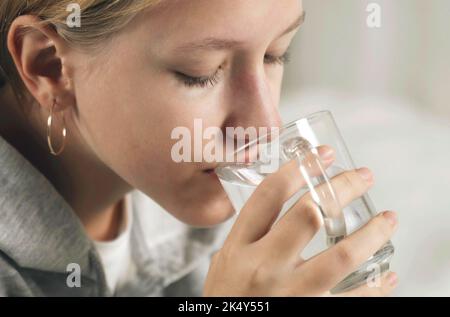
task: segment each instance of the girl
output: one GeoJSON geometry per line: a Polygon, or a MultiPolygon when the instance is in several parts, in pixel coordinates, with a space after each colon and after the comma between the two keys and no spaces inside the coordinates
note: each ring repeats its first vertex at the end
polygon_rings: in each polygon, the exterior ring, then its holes
{"type": "MultiPolygon", "coordinates": [[[[334,247],[305,262],[297,256],[319,228],[310,198],[302,199],[269,231],[282,203],[303,183],[293,164],[288,164],[261,184],[239,215],[224,242],[220,238],[224,223],[233,216],[233,210],[213,171],[214,163],[176,163],[171,157],[171,131],[176,127],[186,127],[192,131],[194,119],[201,118],[205,127],[280,127],[278,107],[286,50],[305,18],[300,0],[185,0],[79,0],[73,3],[69,0],[2,0],[0,5],[2,86],[0,105],[0,294],[20,296],[71,295],[179,295],[284,296],[323,295],[390,239],[397,225],[395,212],[383,212],[363,228],[334,247]],[[200,267],[214,251],[205,285],[200,267]]],[[[349,202],[369,189],[374,180],[367,167],[337,175],[333,181],[342,201],[349,202]]],[[[390,273],[382,276],[380,287],[362,286],[343,295],[387,295],[396,286],[396,274],[390,273]]],[[[320,152],[325,165],[333,161],[333,150],[324,148],[320,152]]]]}

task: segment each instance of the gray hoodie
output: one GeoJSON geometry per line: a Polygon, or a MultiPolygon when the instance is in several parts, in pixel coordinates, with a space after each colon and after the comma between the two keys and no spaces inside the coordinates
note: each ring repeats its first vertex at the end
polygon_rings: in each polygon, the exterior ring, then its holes
{"type": "Polygon", "coordinates": [[[131,253],[136,272],[134,280],[130,280],[118,293],[113,294],[108,288],[100,258],[91,240],[87,237],[81,224],[71,208],[45,177],[36,169],[14,148],[0,137],[0,296],[196,296],[200,296],[208,267],[210,255],[221,246],[229,230],[230,221],[214,228],[202,229],[190,227],[178,221],[142,193],[135,190],[132,194],[133,222],[131,232],[131,253]],[[81,270],[80,284],[67,283],[74,274],[73,262],[81,270]]]}

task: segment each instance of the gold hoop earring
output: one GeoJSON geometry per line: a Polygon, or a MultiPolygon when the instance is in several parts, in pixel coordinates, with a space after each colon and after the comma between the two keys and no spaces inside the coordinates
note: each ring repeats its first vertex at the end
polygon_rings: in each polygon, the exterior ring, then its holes
{"type": "Polygon", "coordinates": [[[51,155],[57,156],[60,155],[63,151],[65,147],[67,131],[66,131],[64,115],[63,116],[63,125],[62,134],[63,138],[62,140],[62,144],[59,150],[57,151],[54,149],[51,138],[51,129],[52,125],[54,108],[56,105],[56,100],[54,100],[53,104],[50,111],[50,114],[47,121],[47,140],[51,155]]]}

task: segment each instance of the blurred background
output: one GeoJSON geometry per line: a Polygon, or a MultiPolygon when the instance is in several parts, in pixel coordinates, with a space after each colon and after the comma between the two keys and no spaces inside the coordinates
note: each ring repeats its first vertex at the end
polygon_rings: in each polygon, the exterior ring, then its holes
{"type": "Polygon", "coordinates": [[[332,111],[357,166],[367,166],[374,172],[376,183],[369,193],[378,210],[395,210],[399,213],[400,227],[393,241],[396,251],[391,268],[399,274],[399,286],[394,296],[450,296],[450,67],[450,0],[380,0],[376,1],[356,0],[303,0],[307,17],[291,49],[291,62],[287,65],[281,108],[283,119],[287,122],[316,111],[327,109],[332,111]],[[368,28],[366,7],[372,3],[379,4],[381,9],[381,28],[368,28]]]}

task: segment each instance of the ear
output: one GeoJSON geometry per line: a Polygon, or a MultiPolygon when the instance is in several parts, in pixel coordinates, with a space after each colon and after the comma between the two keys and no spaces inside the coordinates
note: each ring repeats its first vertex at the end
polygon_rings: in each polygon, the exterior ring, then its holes
{"type": "Polygon", "coordinates": [[[65,57],[69,48],[65,40],[49,25],[43,25],[40,19],[34,16],[27,15],[17,17],[13,22],[8,33],[7,43],[9,51],[15,64],[20,76],[26,87],[39,104],[48,110],[53,106],[54,100],[58,101],[56,111],[64,110],[67,107],[75,105],[75,99],[74,92],[69,76],[70,72],[65,62],[65,57]]]}

